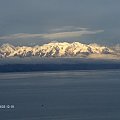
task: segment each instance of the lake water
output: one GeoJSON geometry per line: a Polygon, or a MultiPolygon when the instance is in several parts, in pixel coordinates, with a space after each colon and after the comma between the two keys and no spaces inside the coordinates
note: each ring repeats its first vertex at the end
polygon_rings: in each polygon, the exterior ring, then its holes
{"type": "Polygon", "coordinates": [[[87,71],[70,71],[48,72],[39,72],[17,73],[0,73],[0,105],[14,105],[14,108],[0,108],[0,119],[3,120],[120,120],[120,70],[91,70],[87,71]]]}

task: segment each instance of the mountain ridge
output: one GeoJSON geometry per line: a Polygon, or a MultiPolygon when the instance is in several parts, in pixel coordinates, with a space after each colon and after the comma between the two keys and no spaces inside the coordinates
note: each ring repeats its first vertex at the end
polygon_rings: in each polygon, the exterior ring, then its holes
{"type": "Polygon", "coordinates": [[[11,57],[29,57],[33,56],[46,57],[72,57],[89,58],[104,58],[102,57],[109,59],[120,59],[120,53],[116,51],[116,50],[109,47],[100,45],[95,43],[89,44],[83,44],[79,42],[74,42],[70,43],[66,42],[49,42],[51,43],[41,45],[41,46],[38,45],[30,47],[31,46],[16,46],[16,47],[10,44],[3,44],[0,48],[0,58],[11,57]]]}

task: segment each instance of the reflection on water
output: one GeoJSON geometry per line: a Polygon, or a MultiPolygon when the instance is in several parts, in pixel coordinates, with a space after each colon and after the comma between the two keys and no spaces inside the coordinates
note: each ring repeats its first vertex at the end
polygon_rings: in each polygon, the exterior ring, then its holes
{"type": "Polygon", "coordinates": [[[0,74],[0,104],[9,105],[13,105],[16,107],[13,109],[0,109],[0,116],[2,120],[119,120],[120,118],[120,94],[119,96],[120,90],[120,70],[102,70],[94,71],[72,71],[66,72],[68,71],[56,72],[42,72],[20,73],[8,73],[0,74]]]}

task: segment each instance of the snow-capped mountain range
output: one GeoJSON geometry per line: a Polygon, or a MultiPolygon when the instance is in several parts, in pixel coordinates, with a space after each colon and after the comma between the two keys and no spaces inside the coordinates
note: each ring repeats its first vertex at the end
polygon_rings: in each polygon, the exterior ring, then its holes
{"type": "Polygon", "coordinates": [[[0,58],[11,57],[29,57],[33,56],[48,57],[73,57],[90,58],[103,58],[120,59],[120,53],[113,48],[108,47],[99,45],[94,43],[95,44],[84,44],[77,42],[70,43],[66,42],[50,42],[52,43],[45,44],[41,46],[38,46],[40,45],[30,47],[28,46],[18,46],[16,47],[12,45],[8,44],[3,44],[0,48],[0,58]]]}

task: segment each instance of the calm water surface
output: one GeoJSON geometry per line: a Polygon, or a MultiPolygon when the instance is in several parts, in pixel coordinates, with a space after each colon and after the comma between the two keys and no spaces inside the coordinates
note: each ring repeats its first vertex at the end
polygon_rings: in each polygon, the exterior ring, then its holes
{"type": "Polygon", "coordinates": [[[96,70],[98,71],[73,71],[51,72],[41,72],[19,73],[0,73],[0,105],[13,105],[16,107],[13,109],[4,108],[6,109],[0,109],[0,119],[3,120],[120,120],[120,70],[100,70],[102,71],[96,70]]]}

